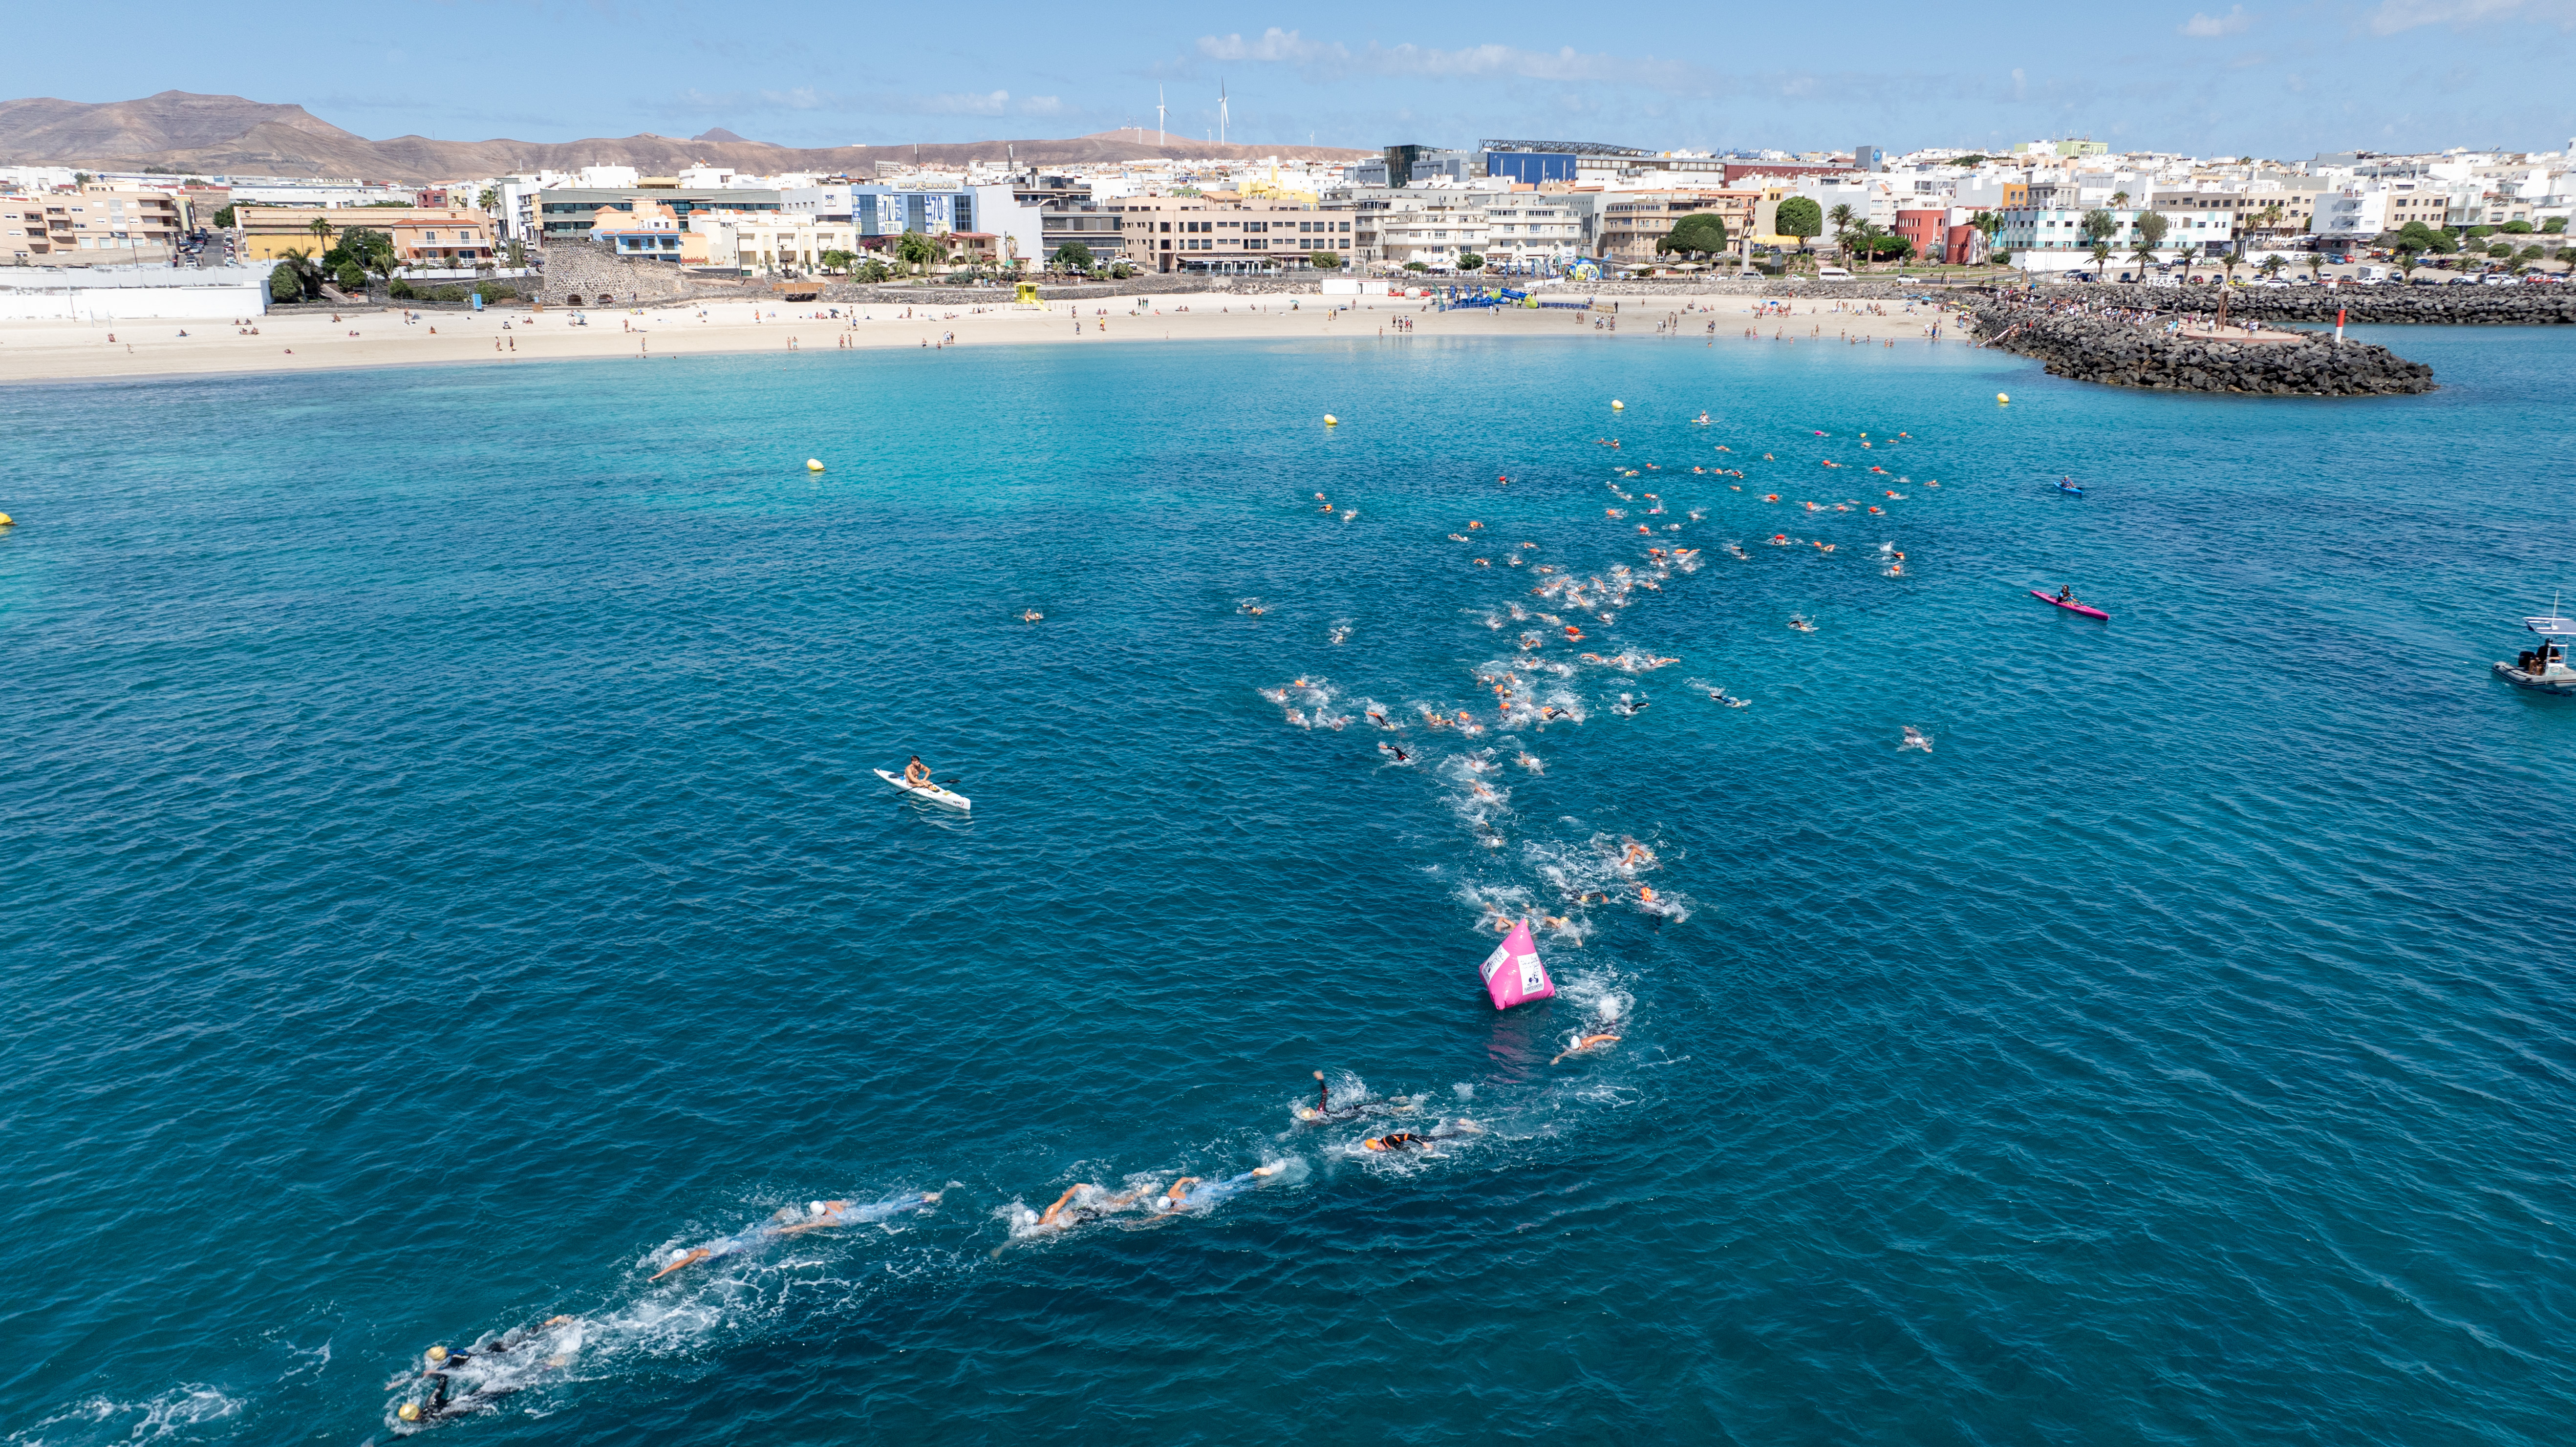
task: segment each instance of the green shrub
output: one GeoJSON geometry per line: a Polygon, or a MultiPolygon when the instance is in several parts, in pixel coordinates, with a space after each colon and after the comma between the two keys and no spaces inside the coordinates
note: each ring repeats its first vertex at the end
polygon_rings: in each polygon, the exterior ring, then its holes
{"type": "Polygon", "coordinates": [[[269,287],[273,300],[281,303],[299,301],[302,297],[302,289],[300,281],[291,267],[280,266],[271,271],[269,287]]]}
{"type": "Polygon", "coordinates": [[[416,289],[405,279],[397,277],[389,281],[389,294],[392,298],[404,300],[415,299],[418,295],[416,289]]]}
{"type": "Polygon", "coordinates": [[[482,297],[487,304],[516,297],[516,291],[509,285],[495,281],[478,282],[473,289],[473,293],[482,297]]]}
{"type": "Polygon", "coordinates": [[[436,288],[430,295],[431,299],[441,302],[461,302],[467,299],[468,293],[464,288],[452,285],[436,288]]]}
{"type": "Polygon", "coordinates": [[[366,289],[367,273],[354,262],[343,261],[334,274],[335,283],[345,292],[360,293],[366,289]]]}

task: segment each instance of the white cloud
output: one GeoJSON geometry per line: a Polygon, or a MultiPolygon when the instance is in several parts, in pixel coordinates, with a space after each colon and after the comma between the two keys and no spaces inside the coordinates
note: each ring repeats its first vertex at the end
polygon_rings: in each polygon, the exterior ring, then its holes
{"type": "Polygon", "coordinates": [[[1059,96],[1031,96],[1022,100],[1016,108],[1024,115],[1057,115],[1065,113],[1067,109],[1059,96]]]}
{"type": "Polygon", "coordinates": [[[1208,60],[1292,64],[1323,73],[1357,72],[1381,75],[1438,78],[1510,78],[1565,82],[1622,80],[1662,89],[1678,89],[1693,85],[1699,76],[1695,67],[1665,61],[1581,53],[1568,46],[1552,53],[1496,44],[1447,49],[1406,44],[1388,47],[1374,43],[1357,50],[1340,43],[1308,40],[1300,32],[1272,27],[1252,41],[1239,34],[1200,37],[1198,53],[1208,60]]]}
{"type": "Polygon", "coordinates": [[[1007,109],[1011,98],[1008,90],[996,90],[989,93],[967,93],[936,95],[924,98],[917,109],[928,114],[977,115],[1000,115],[1007,109]]]}
{"type": "Polygon", "coordinates": [[[2216,38],[2242,33],[2250,27],[2253,18],[2246,14],[2240,4],[2232,8],[2226,15],[2220,17],[2198,12],[2177,29],[2179,34],[2196,38],[2216,38]]]}
{"type": "Polygon", "coordinates": [[[2566,0],[2387,0],[2369,17],[2369,28],[2376,34],[2385,36],[2426,25],[2447,24],[2461,29],[2488,20],[2523,18],[2543,22],[2555,22],[2563,28],[2576,27],[2576,5],[2566,0]]]}

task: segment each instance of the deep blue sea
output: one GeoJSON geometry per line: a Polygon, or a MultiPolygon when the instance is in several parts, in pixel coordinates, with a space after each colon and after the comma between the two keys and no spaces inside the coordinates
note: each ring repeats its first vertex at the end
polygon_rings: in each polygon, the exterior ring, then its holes
{"type": "Polygon", "coordinates": [[[2487,673],[2575,575],[2576,329],[2377,332],[2440,373],[2433,395],[2362,402],[2193,398],[2101,390],[1967,347],[1608,337],[967,348],[8,388],[0,550],[0,965],[6,965],[0,1443],[391,1443],[426,1349],[567,1318],[453,1371],[440,1443],[1676,1442],[1906,1444],[2558,1444],[2576,1415],[2576,994],[2566,949],[2576,700],[2520,696],[2487,673]],[[1532,917],[1559,997],[1497,1015],[1475,973],[1501,918],[1532,917]],[[736,1237],[780,1210],[937,1191],[936,1208],[796,1235],[736,1237]],[[975,801],[969,818],[900,798],[870,773],[918,755],[975,801]],[[1120,1196],[1279,1168],[1170,1214],[1120,1196]],[[1403,1112],[1300,1125],[1321,1069],[1336,1100],[1403,1112]],[[2113,614],[2106,626],[2028,597],[2063,583],[2113,614]],[[676,1252],[731,1238],[746,1248],[649,1280],[676,1252]],[[1444,1136],[1429,1154],[1362,1149],[1389,1129],[1444,1136]],[[1082,1183],[1070,1230],[1029,1220],[1082,1183]]]}

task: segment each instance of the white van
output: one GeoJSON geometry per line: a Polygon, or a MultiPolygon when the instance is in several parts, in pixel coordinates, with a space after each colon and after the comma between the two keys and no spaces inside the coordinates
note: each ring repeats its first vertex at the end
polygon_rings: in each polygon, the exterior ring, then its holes
{"type": "Polygon", "coordinates": [[[1828,264],[1819,266],[1816,275],[1817,279],[1823,281],[1852,280],[1852,273],[1841,266],[1828,264]]]}

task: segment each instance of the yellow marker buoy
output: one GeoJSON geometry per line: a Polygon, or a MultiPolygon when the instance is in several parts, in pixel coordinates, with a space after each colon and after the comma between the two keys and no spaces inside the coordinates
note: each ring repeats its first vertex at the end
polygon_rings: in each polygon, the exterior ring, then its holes
{"type": "Polygon", "coordinates": [[[1329,427],[1338,425],[1338,418],[1332,414],[1325,414],[1323,421],[1325,425],[1329,427]]]}
{"type": "Polygon", "coordinates": [[[1999,392],[1996,396],[1996,400],[1999,404],[2008,404],[2009,398],[2007,394],[1999,392]]]}
{"type": "Polygon", "coordinates": [[[1611,406],[1614,411],[1624,410],[1624,402],[1616,399],[1611,402],[1611,406]]]}
{"type": "Polygon", "coordinates": [[[810,472],[820,472],[825,470],[824,465],[817,459],[808,458],[805,465],[810,472]]]}
{"type": "Polygon", "coordinates": [[[13,524],[14,520],[8,515],[4,513],[0,513],[0,526],[8,526],[13,524]]]}

